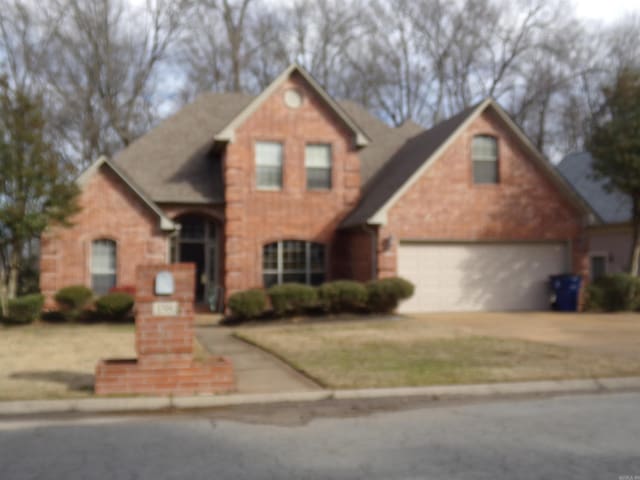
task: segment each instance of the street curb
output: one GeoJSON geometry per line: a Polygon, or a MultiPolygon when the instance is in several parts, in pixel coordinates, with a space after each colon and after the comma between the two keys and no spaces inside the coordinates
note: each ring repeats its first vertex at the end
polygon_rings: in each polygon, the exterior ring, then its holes
{"type": "Polygon", "coordinates": [[[310,402],[333,399],[340,400],[375,399],[402,397],[427,397],[439,399],[450,398],[496,397],[510,395],[530,395],[584,393],[595,393],[640,390],[640,377],[614,378],[500,383],[463,385],[445,385],[422,387],[412,387],[342,390],[324,390],[259,394],[244,394],[154,397],[117,397],[87,398],[63,400],[33,400],[0,402],[0,416],[11,416],[81,412],[86,413],[109,413],[157,411],[176,409],[191,409],[246,405],[259,405],[283,403],[310,402]]]}

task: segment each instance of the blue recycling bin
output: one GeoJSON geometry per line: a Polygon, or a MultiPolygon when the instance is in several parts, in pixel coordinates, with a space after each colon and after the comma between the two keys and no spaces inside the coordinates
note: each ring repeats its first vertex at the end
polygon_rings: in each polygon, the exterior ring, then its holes
{"type": "Polygon", "coordinates": [[[550,286],[553,293],[552,309],[558,311],[565,311],[570,312],[577,311],[578,307],[578,301],[582,279],[579,275],[565,274],[560,275],[554,275],[550,277],[550,286]]]}

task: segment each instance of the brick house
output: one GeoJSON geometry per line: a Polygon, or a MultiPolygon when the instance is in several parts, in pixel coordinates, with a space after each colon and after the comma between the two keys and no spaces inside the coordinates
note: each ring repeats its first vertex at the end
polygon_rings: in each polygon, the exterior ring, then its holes
{"type": "Polygon", "coordinates": [[[363,281],[400,274],[417,284],[416,295],[401,306],[405,311],[547,309],[546,279],[551,274],[571,271],[583,274],[587,265],[583,226],[592,212],[555,171],[496,102],[488,99],[427,130],[411,122],[393,129],[353,102],[333,100],[303,68],[293,64],[257,97],[240,94],[204,94],[110,159],[101,158],[80,176],[82,210],[69,229],[50,227],[41,242],[41,290],[48,296],[65,285],[83,283],[102,293],[114,285],[133,285],[136,265],[169,261],[194,262],[197,268],[196,298],[202,302],[216,294],[220,305],[233,291],[285,282],[317,283],[342,277],[363,281]]]}

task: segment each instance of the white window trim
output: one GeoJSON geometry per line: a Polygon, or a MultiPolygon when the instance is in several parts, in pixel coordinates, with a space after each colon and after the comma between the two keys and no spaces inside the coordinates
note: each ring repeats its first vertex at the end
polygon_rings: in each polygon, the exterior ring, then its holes
{"type": "Polygon", "coordinates": [[[118,253],[117,255],[118,246],[116,241],[106,238],[100,238],[91,240],[90,272],[91,275],[117,275],[117,265],[118,253]],[[113,269],[102,269],[100,268],[96,269],[94,263],[95,246],[97,242],[101,242],[102,241],[107,242],[107,241],[112,243],[114,247],[113,253],[114,261],[114,265],[113,269]]]}
{"type": "Polygon", "coordinates": [[[284,143],[280,141],[260,140],[255,142],[254,147],[254,157],[255,179],[255,185],[257,190],[264,191],[280,191],[283,189],[284,179],[284,143]],[[258,144],[275,144],[280,146],[280,163],[279,167],[280,171],[280,186],[261,186],[258,181],[258,170],[260,166],[275,168],[275,166],[269,165],[260,165],[258,161],[258,144]]]}
{"type": "Polygon", "coordinates": [[[310,142],[305,144],[305,173],[306,189],[310,191],[327,191],[333,189],[333,151],[332,144],[327,142],[310,142]],[[326,147],[329,153],[328,157],[329,161],[328,166],[324,167],[308,166],[307,149],[309,147],[313,147],[315,146],[326,147]],[[310,187],[308,183],[308,174],[309,170],[321,170],[329,172],[329,185],[321,187],[310,187]]]}
{"type": "Polygon", "coordinates": [[[500,183],[499,158],[499,151],[498,138],[489,134],[475,134],[471,140],[471,152],[472,174],[472,180],[475,185],[495,185],[500,183]],[[476,162],[481,162],[487,164],[489,163],[495,165],[496,177],[496,182],[477,182],[475,176],[475,169],[473,168],[476,162]],[[484,155],[476,156],[474,149],[474,141],[481,138],[491,139],[495,145],[495,157],[489,157],[488,155],[482,156],[484,155]]]}
{"type": "Polygon", "coordinates": [[[118,254],[119,246],[117,241],[107,237],[102,237],[98,238],[95,238],[90,241],[89,248],[89,285],[92,290],[97,287],[94,283],[94,277],[101,276],[108,276],[113,277],[113,285],[117,286],[119,277],[118,258],[118,254]],[[110,242],[113,246],[113,268],[101,268],[103,267],[96,268],[94,261],[95,247],[97,242],[110,242]]]}

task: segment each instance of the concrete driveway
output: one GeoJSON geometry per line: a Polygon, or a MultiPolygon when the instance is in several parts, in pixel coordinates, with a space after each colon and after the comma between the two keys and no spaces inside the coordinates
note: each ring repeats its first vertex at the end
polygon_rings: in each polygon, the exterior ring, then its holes
{"type": "Polygon", "coordinates": [[[434,331],[434,335],[450,336],[461,335],[478,335],[514,338],[585,349],[606,355],[622,355],[640,359],[640,314],[632,313],[599,314],[583,313],[532,312],[477,312],[472,313],[434,313],[409,315],[411,319],[427,323],[434,331]]]}

